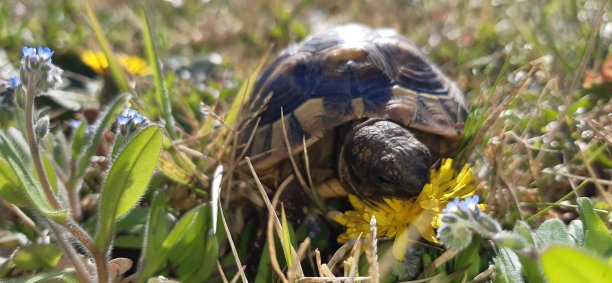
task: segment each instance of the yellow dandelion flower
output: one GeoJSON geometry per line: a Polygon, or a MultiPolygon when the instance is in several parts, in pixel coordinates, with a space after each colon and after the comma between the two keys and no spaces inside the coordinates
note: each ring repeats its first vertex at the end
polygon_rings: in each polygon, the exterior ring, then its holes
{"type": "Polygon", "coordinates": [[[437,243],[434,229],[440,226],[439,217],[446,205],[457,197],[464,199],[473,195],[478,188],[472,184],[474,177],[470,167],[466,164],[458,174],[452,167],[453,159],[445,159],[439,170],[430,170],[430,183],[426,184],[417,198],[408,199],[384,198],[382,202],[373,207],[361,201],[357,196],[349,195],[349,200],[354,209],[337,216],[336,221],[346,227],[346,231],[337,238],[340,243],[344,243],[351,239],[357,238],[360,233],[367,235],[370,230],[370,220],[372,216],[376,216],[378,237],[396,238],[407,238],[406,228],[410,225],[414,225],[422,237],[431,242],[437,243]]]}
{"type": "MultiPolygon", "coordinates": [[[[147,76],[152,74],[152,68],[148,64],[146,60],[140,57],[131,55],[123,54],[120,53],[115,55],[119,63],[128,73],[142,77],[147,76]]],[[[109,66],[108,62],[104,53],[100,51],[87,50],[80,54],[81,61],[94,70],[97,74],[102,75],[106,75],[108,70],[109,66]]]]}

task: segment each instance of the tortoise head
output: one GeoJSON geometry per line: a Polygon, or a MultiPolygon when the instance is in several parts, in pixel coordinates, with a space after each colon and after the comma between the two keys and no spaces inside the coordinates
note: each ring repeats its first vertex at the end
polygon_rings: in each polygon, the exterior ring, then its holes
{"type": "Polygon", "coordinates": [[[417,196],[429,179],[429,168],[432,163],[429,149],[421,142],[406,128],[389,120],[370,119],[354,127],[347,135],[341,150],[338,162],[338,169],[340,181],[348,192],[359,196],[363,201],[378,202],[383,197],[394,197],[407,199],[417,196]]]}

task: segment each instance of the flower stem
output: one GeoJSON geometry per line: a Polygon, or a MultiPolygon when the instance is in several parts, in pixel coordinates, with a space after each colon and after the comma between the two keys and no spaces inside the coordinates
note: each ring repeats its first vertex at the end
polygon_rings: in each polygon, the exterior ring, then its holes
{"type": "Polygon", "coordinates": [[[96,265],[98,282],[108,282],[108,271],[106,251],[100,250],[98,249],[93,240],[86,231],[85,231],[79,226],[71,220],[70,220],[62,224],[70,233],[74,237],[92,254],[96,265]]]}
{"type": "MultiPolygon", "coordinates": [[[[28,144],[35,169],[44,193],[51,206],[55,209],[60,209],[61,205],[51,186],[41,158],[39,145],[34,130],[34,102],[36,95],[33,83],[36,78],[29,78],[26,92],[25,119],[26,133],[28,144]]],[[[106,255],[104,251],[98,250],[91,237],[79,226],[71,218],[67,221],[59,224],[65,227],[70,233],[76,239],[93,255],[97,271],[98,282],[108,282],[108,273],[106,255]]],[[[78,274],[84,272],[82,268],[76,260],[76,252],[71,255],[70,247],[66,239],[62,236],[61,231],[55,231],[54,233],[63,249],[71,259],[77,271],[77,276],[82,279],[83,274],[78,274]]]]}
{"type": "Polygon", "coordinates": [[[67,257],[71,262],[75,270],[76,275],[79,279],[79,281],[84,282],[91,282],[91,277],[86,267],[83,263],[78,257],[78,255],[72,246],[68,242],[68,241],[64,236],[61,230],[57,227],[55,223],[49,220],[48,224],[49,228],[56,237],[59,244],[67,257]]]}
{"type": "Polygon", "coordinates": [[[42,162],[39,148],[34,129],[34,101],[36,94],[33,84],[34,79],[30,78],[30,83],[27,84],[26,102],[25,109],[25,121],[27,140],[32,160],[34,164],[35,170],[46,197],[54,209],[60,209],[60,203],[52,189],[42,162]]]}

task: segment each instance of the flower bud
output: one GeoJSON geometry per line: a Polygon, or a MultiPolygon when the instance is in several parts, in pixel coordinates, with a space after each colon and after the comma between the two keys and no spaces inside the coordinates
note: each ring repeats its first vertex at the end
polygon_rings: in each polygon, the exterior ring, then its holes
{"type": "Polygon", "coordinates": [[[49,122],[50,124],[49,116],[45,115],[38,120],[35,125],[35,133],[38,140],[40,140],[44,138],[49,132],[49,122]]]}

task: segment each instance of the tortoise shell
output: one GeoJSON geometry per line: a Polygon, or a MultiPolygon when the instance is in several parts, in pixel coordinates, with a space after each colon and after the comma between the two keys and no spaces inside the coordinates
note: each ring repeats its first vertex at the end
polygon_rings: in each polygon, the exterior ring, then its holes
{"type": "Polygon", "coordinates": [[[350,24],[311,36],[302,42],[283,51],[264,73],[254,87],[253,95],[248,105],[251,118],[238,136],[238,143],[257,169],[269,168],[288,157],[287,139],[293,155],[301,152],[304,146],[309,146],[337,127],[350,121],[371,118],[387,119],[411,129],[431,134],[443,143],[454,144],[459,140],[467,114],[465,98],[461,90],[432,63],[417,46],[406,38],[389,29],[371,29],[362,25],[350,24]]]}

